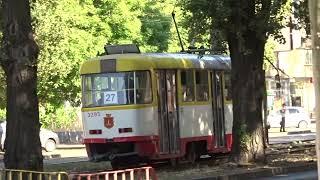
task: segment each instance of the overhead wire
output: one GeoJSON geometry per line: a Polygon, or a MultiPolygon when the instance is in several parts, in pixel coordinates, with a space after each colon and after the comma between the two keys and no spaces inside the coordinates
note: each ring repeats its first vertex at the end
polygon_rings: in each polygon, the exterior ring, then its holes
{"type": "MultiPolygon", "coordinates": [[[[285,75],[290,78],[290,76],[284,72],[284,71],[273,64],[268,57],[264,56],[264,57],[273,67],[275,69],[279,72],[279,71],[285,75]]],[[[278,74],[279,74],[279,73],[278,72],[278,74]]]]}

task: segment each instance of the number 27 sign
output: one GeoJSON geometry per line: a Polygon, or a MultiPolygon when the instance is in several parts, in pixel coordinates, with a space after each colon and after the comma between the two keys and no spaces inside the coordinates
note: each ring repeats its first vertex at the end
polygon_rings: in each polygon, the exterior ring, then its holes
{"type": "Polygon", "coordinates": [[[104,92],[104,104],[117,104],[118,102],[117,91],[106,91],[108,92],[104,92]]]}

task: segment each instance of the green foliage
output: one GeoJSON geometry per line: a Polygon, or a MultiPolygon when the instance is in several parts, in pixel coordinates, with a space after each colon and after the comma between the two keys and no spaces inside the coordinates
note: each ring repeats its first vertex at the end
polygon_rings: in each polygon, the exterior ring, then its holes
{"type": "Polygon", "coordinates": [[[0,111],[0,123],[6,120],[6,112],[5,108],[1,108],[0,111]]]}
{"type": "MultiPolygon", "coordinates": [[[[187,43],[194,41],[196,46],[209,44],[219,50],[226,50],[226,30],[235,28],[229,21],[231,11],[229,1],[221,0],[214,1],[204,0],[180,0],[178,4],[175,0],[164,0],[160,1],[152,0],[78,0],[39,0],[33,2],[31,11],[33,19],[33,24],[37,42],[41,48],[38,60],[38,93],[42,111],[43,124],[49,126],[49,119],[63,119],[55,116],[59,114],[64,117],[62,110],[66,101],[70,102],[72,106],[80,106],[80,79],[79,68],[82,62],[104,51],[102,47],[106,44],[135,43],[139,44],[142,51],[151,52],[179,51],[180,47],[175,28],[172,23],[171,14],[173,9],[176,14],[176,18],[185,48],[187,43]]],[[[268,33],[276,35],[275,31],[283,26],[279,22],[285,20],[283,15],[285,11],[283,7],[277,6],[286,2],[274,0],[272,4],[271,21],[265,22],[257,18],[252,20],[250,28],[258,29],[263,25],[268,25],[268,33]]],[[[3,73],[0,72],[0,108],[5,108],[5,83],[3,73]]],[[[266,56],[271,57],[271,53],[266,52],[266,56]]],[[[258,13],[260,9],[258,5],[256,9],[258,13]]]]}
{"type": "Polygon", "coordinates": [[[39,73],[38,90],[40,102],[43,105],[49,103],[56,108],[62,105],[65,101],[69,101],[75,106],[80,105],[80,81],[79,68],[82,62],[88,58],[96,56],[98,52],[102,52],[104,44],[139,43],[145,51],[167,51],[169,44],[171,21],[167,14],[162,13],[163,4],[159,3],[153,4],[153,1],[146,1],[146,2],[134,0],[127,1],[123,0],[97,0],[93,1],[87,0],[78,1],[72,0],[57,0],[49,1],[39,0],[32,4],[33,9],[32,14],[34,18],[34,24],[36,37],[41,49],[39,57],[38,71],[39,73]]]}
{"type": "MultiPolygon", "coordinates": [[[[1,110],[1,109],[5,109],[6,105],[6,80],[4,74],[4,72],[2,68],[0,68],[0,112],[1,110]]],[[[1,111],[0,114],[0,120],[2,116],[1,115],[1,111]]]]}
{"type": "Polygon", "coordinates": [[[240,126],[239,130],[235,132],[237,133],[237,137],[240,137],[240,145],[242,150],[247,151],[248,151],[247,145],[247,141],[248,143],[250,139],[250,135],[247,132],[247,125],[244,123],[243,122],[240,126]]]}
{"type": "MultiPolygon", "coordinates": [[[[177,51],[180,49],[171,17],[171,13],[174,8],[174,4],[177,0],[164,0],[160,1],[152,0],[82,0],[78,1],[74,0],[40,0],[31,2],[31,12],[33,20],[33,26],[36,40],[40,48],[40,53],[38,59],[38,94],[41,112],[41,121],[45,127],[51,127],[62,128],[70,125],[66,120],[74,119],[70,113],[63,114],[65,102],[70,102],[72,106],[76,107],[80,105],[80,98],[81,94],[80,89],[81,84],[80,79],[79,69],[82,62],[103,52],[103,48],[105,44],[137,43],[143,52],[154,52],[177,51]]],[[[6,104],[5,81],[4,74],[0,70],[0,109],[4,109],[6,104]]],[[[178,10],[177,22],[181,22],[181,11],[178,10]]],[[[187,31],[182,31],[182,34],[186,35],[187,31]]]]}
{"type": "Polygon", "coordinates": [[[226,53],[227,49],[225,38],[220,29],[213,27],[216,25],[212,22],[214,20],[212,11],[211,11],[213,4],[211,1],[207,0],[193,1],[195,0],[180,0],[179,4],[183,12],[183,27],[188,30],[188,42],[190,43],[190,47],[198,47],[203,46],[207,48],[210,47],[214,51],[211,53],[226,53]]]}
{"type": "Polygon", "coordinates": [[[242,13],[243,21],[247,22],[248,26],[242,26],[239,32],[238,25],[233,23],[231,19],[233,12],[237,11],[236,8],[237,1],[219,0],[214,1],[206,0],[202,0],[198,1],[194,0],[180,0],[180,4],[185,12],[186,22],[186,27],[190,27],[190,36],[201,42],[205,41],[205,36],[213,32],[218,32],[211,34],[211,46],[214,41],[219,42],[222,46],[217,48],[225,48],[228,33],[237,33],[240,39],[242,33],[243,34],[249,31],[256,32],[260,39],[267,39],[269,35],[271,35],[280,42],[284,42],[284,39],[280,31],[280,30],[288,25],[289,18],[287,18],[290,13],[290,3],[285,0],[276,0],[256,1],[253,10],[245,9],[247,5],[240,6],[240,12],[242,13]]]}
{"type": "MultiPolygon", "coordinates": [[[[95,16],[88,15],[92,8],[90,5],[81,5],[75,1],[42,1],[44,2],[38,1],[32,5],[34,10],[33,12],[35,31],[36,37],[40,47],[40,53],[38,62],[38,75],[39,79],[38,84],[38,89],[39,99],[41,104],[50,103],[53,107],[58,107],[66,101],[70,101],[75,105],[79,105],[80,90],[79,69],[80,64],[86,59],[96,54],[99,49],[101,50],[105,41],[103,35],[99,36],[93,28],[96,24],[100,24],[99,19],[95,16]]],[[[103,34],[106,36],[109,34],[103,34]]]]}
{"type": "Polygon", "coordinates": [[[171,17],[161,12],[161,9],[164,8],[160,3],[156,4],[152,1],[146,3],[144,8],[143,9],[143,16],[139,16],[142,23],[141,30],[141,35],[143,36],[142,41],[143,46],[143,50],[147,52],[163,52],[168,50],[170,34],[171,22],[172,22],[171,17]]]}
{"type": "Polygon", "coordinates": [[[292,2],[292,7],[293,5],[294,10],[293,14],[296,21],[293,22],[293,26],[297,29],[303,29],[305,30],[307,35],[309,35],[311,34],[310,29],[310,21],[308,4],[308,0],[296,0],[292,2]]]}
{"type": "Polygon", "coordinates": [[[50,129],[61,130],[73,130],[80,129],[79,120],[77,114],[80,110],[79,108],[75,108],[70,106],[62,106],[58,108],[53,107],[53,106],[48,105],[45,107],[40,107],[40,120],[42,124],[42,127],[50,129]]]}
{"type": "Polygon", "coordinates": [[[270,38],[269,38],[266,43],[265,45],[264,60],[264,70],[268,71],[268,70],[273,67],[272,66],[266,59],[267,59],[273,63],[275,64],[276,60],[275,52],[276,42],[270,38]]]}
{"type": "Polygon", "coordinates": [[[78,1],[74,0],[54,0],[50,1],[41,0],[32,2],[32,8],[33,24],[35,31],[37,41],[40,47],[40,54],[38,60],[38,93],[41,106],[41,119],[44,126],[49,127],[51,122],[53,127],[61,128],[69,125],[64,119],[70,120],[69,114],[63,114],[63,103],[70,102],[72,106],[80,106],[80,78],[79,69],[82,62],[103,52],[103,47],[106,43],[111,44],[136,43],[140,45],[141,49],[148,52],[153,51],[162,52],[172,48],[170,39],[172,30],[172,25],[168,8],[172,9],[173,6],[171,0],[167,0],[160,2],[152,0],[139,1],[135,0],[82,0],[78,1]]]}
{"type": "MultiPolygon", "coordinates": [[[[291,5],[287,0],[259,0],[255,1],[237,0],[202,0],[198,1],[194,0],[181,0],[184,9],[190,13],[188,21],[193,23],[194,32],[202,36],[207,35],[209,30],[212,39],[213,35],[218,35],[222,42],[228,42],[232,64],[232,88],[237,90],[232,92],[233,102],[233,115],[234,113],[233,126],[234,142],[232,146],[232,159],[238,162],[245,162],[258,160],[264,156],[264,152],[261,128],[262,127],[261,104],[263,94],[262,90],[264,81],[259,77],[262,77],[264,56],[274,58],[272,54],[273,48],[272,44],[266,46],[267,39],[271,36],[281,42],[285,42],[280,30],[288,25],[291,5]]],[[[217,45],[211,41],[212,47],[217,47],[217,45]]]]}
{"type": "Polygon", "coordinates": [[[189,42],[194,41],[195,41],[201,44],[201,43],[205,43],[205,44],[209,42],[208,36],[205,35],[210,33],[212,22],[212,15],[210,9],[211,4],[210,1],[206,0],[195,1],[193,0],[181,0],[179,4],[181,7],[183,11],[183,18],[184,16],[183,22],[184,27],[188,29],[189,33],[188,34],[189,42]]]}

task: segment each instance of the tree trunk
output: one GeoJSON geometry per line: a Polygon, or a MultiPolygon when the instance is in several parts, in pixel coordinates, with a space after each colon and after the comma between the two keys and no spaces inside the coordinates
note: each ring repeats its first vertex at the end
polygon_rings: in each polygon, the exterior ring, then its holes
{"type": "Polygon", "coordinates": [[[5,57],[1,63],[6,75],[7,91],[7,112],[6,116],[7,120],[5,147],[4,163],[6,168],[12,169],[43,170],[43,159],[39,134],[40,128],[38,104],[37,91],[37,57],[39,52],[38,47],[33,38],[31,22],[30,7],[28,0],[2,0],[3,12],[4,32],[3,37],[5,57]]]}
{"type": "Polygon", "coordinates": [[[232,156],[232,160],[239,163],[245,163],[255,161],[264,161],[265,150],[264,135],[262,120],[262,110],[264,82],[264,72],[262,68],[264,51],[265,40],[261,40],[257,39],[255,33],[249,30],[241,39],[235,34],[229,34],[228,39],[229,48],[232,62],[232,87],[233,109],[233,135],[232,156]]]}
{"type": "Polygon", "coordinates": [[[317,160],[318,172],[320,172],[320,118],[320,90],[319,92],[320,86],[320,48],[319,50],[320,43],[320,39],[319,35],[320,31],[320,7],[319,0],[315,0],[313,1],[309,1],[309,9],[311,26],[312,48],[312,53],[313,73],[314,85],[316,101],[315,111],[316,117],[316,146],[317,160]]]}

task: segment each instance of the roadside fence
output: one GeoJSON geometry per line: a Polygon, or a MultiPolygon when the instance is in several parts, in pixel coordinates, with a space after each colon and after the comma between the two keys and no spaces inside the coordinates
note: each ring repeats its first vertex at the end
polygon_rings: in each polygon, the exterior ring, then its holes
{"type": "Polygon", "coordinates": [[[30,171],[26,170],[6,169],[0,169],[0,180],[69,180],[125,180],[158,180],[154,168],[147,166],[149,167],[143,167],[127,169],[101,172],[87,173],[76,173],[56,172],[48,172],[30,171]]]}
{"type": "Polygon", "coordinates": [[[0,180],[68,180],[68,174],[65,172],[49,172],[31,171],[25,170],[7,169],[1,169],[0,172],[0,180]]]}
{"type": "Polygon", "coordinates": [[[83,173],[69,174],[69,179],[74,180],[157,180],[157,177],[155,172],[153,168],[151,167],[140,167],[142,168],[137,168],[127,169],[121,170],[109,171],[94,173],[83,173]]]}

